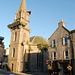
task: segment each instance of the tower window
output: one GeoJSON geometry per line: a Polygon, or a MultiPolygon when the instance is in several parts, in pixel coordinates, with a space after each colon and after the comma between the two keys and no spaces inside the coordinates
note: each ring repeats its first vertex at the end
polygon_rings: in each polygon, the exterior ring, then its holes
{"type": "Polygon", "coordinates": [[[14,35],[13,40],[14,41],[16,41],[17,35],[17,31],[16,33],[15,31],[13,37],[14,35]]]}
{"type": "Polygon", "coordinates": [[[15,42],[17,38],[17,32],[15,32],[15,42]]]}
{"type": "Polygon", "coordinates": [[[12,65],[12,72],[13,70],[13,63],[12,65]]]}
{"type": "Polygon", "coordinates": [[[12,55],[12,57],[15,57],[15,48],[13,48],[12,55]]]}

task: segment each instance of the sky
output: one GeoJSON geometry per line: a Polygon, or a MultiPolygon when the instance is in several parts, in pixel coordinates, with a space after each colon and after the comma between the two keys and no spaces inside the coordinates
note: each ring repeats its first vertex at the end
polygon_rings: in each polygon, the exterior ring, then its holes
{"type": "MultiPolygon", "coordinates": [[[[41,36],[47,39],[51,36],[58,27],[58,24],[62,18],[65,23],[65,27],[70,30],[74,30],[75,28],[75,0],[26,0],[26,4],[27,8],[28,11],[32,11],[32,13],[29,18],[30,23],[29,24],[29,29],[31,29],[30,37],[35,36],[41,36]]],[[[0,36],[4,37],[4,42],[3,40],[5,47],[5,48],[9,48],[10,40],[11,36],[11,32],[9,28],[7,28],[7,25],[12,24],[14,22],[15,16],[16,11],[18,11],[22,0],[0,0],[0,36]]]]}

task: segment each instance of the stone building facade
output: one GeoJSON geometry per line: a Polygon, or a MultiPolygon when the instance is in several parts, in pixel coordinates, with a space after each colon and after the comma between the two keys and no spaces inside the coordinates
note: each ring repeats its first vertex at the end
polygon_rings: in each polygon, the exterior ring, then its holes
{"type": "Polygon", "coordinates": [[[74,75],[75,73],[75,30],[72,30],[71,33],[71,40],[72,52],[72,64],[73,72],[72,70],[73,74],[74,75]]]}
{"type": "Polygon", "coordinates": [[[57,70],[60,69],[59,75],[62,75],[67,74],[67,66],[70,65],[73,67],[71,74],[73,74],[74,75],[75,73],[73,73],[75,69],[74,65],[75,67],[74,61],[75,63],[74,58],[75,60],[74,56],[75,58],[75,47],[74,49],[75,45],[75,40],[74,42],[75,38],[74,40],[75,34],[75,30],[73,31],[69,31],[66,27],[65,29],[65,24],[62,19],[58,24],[58,28],[56,30],[48,40],[49,40],[49,51],[48,49],[49,53],[49,59],[50,63],[52,66],[52,68],[57,70]]]}
{"type": "MultiPolygon", "coordinates": [[[[41,71],[41,66],[39,66],[37,65],[41,62],[37,60],[41,60],[39,58],[40,55],[41,57],[41,52],[37,47],[38,42],[35,44],[33,41],[36,39],[33,39],[37,37],[33,37],[32,41],[30,41],[31,37],[30,39],[30,34],[31,30],[29,28],[29,17],[31,13],[31,11],[27,11],[26,6],[26,0],[22,0],[22,2],[18,12],[16,12],[15,19],[14,23],[13,23],[9,25],[8,26],[9,29],[10,27],[11,33],[10,47],[8,61],[8,66],[10,70],[11,71],[15,72],[19,72],[34,71],[41,71]]],[[[44,38],[41,39],[43,43],[43,41],[47,43],[49,43],[47,42],[49,41],[44,38]]],[[[45,62],[43,67],[45,66],[44,70],[46,69],[46,65],[45,62]]],[[[46,60],[47,59],[43,59],[43,60],[42,62],[46,60]]],[[[44,54],[47,55],[48,58],[48,54],[44,54]]],[[[44,53],[43,51],[42,55],[44,53]]],[[[37,40],[38,41],[40,38],[37,40]]],[[[44,55],[43,57],[45,57],[44,55]]]]}

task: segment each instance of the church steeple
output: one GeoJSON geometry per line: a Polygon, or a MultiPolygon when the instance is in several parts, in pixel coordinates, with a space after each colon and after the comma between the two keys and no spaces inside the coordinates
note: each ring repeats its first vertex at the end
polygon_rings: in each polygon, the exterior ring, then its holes
{"type": "Polygon", "coordinates": [[[25,73],[26,67],[24,66],[25,64],[25,60],[24,62],[25,57],[24,59],[25,52],[24,54],[25,50],[28,50],[28,44],[26,43],[28,43],[30,38],[30,34],[31,30],[29,28],[29,17],[31,13],[31,11],[27,11],[26,6],[26,0],[22,0],[22,2],[18,12],[16,11],[15,17],[15,21],[11,24],[8,25],[8,29],[9,27],[11,31],[11,35],[10,48],[8,62],[8,66],[11,71],[16,72],[23,72],[24,71],[25,73]],[[19,65],[17,65],[18,62],[19,65]],[[13,70],[12,68],[13,66],[13,70]]]}
{"type": "MultiPolygon", "coordinates": [[[[15,21],[14,23],[17,23],[20,22],[18,23],[24,26],[22,27],[29,29],[29,17],[31,13],[31,11],[27,11],[26,6],[26,0],[22,0],[18,13],[16,10],[15,18],[14,22],[15,21]]],[[[14,24],[14,25],[15,25],[16,24],[14,24]]],[[[12,25],[12,27],[13,27],[13,26],[12,25]]]]}
{"type": "Polygon", "coordinates": [[[23,11],[26,12],[27,12],[26,5],[26,0],[22,0],[21,7],[20,5],[19,12],[23,11]]]}

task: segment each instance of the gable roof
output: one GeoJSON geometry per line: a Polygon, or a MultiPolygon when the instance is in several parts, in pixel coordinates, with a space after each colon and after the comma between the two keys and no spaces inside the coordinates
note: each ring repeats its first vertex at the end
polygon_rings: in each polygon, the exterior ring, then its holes
{"type": "Polygon", "coordinates": [[[44,38],[41,36],[34,36],[30,38],[30,42],[34,43],[35,44],[43,43],[44,44],[48,44],[48,40],[44,38]]]}
{"type": "Polygon", "coordinates": [[[63,26],[62,26],[64,29],[70,33],[71,31],[66,28],[63,26]]]}
{"type": "Polygon", "coordinates": [[[50,36],[51,37],[47,39],[49,40],[59,28],[57,28],[54,33],[50,36]]]}
{"type": "MultiPolygon", "coordinates": [[[[67,32],[71,33],[72,32],[63,26],[61,27],[67,31],[67,32]]],[[[59,26],[51,36],[49,39],[50,39],[59,28],[59,26]]]]}

